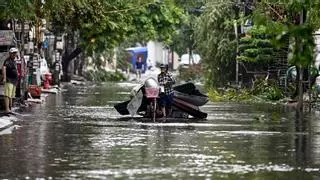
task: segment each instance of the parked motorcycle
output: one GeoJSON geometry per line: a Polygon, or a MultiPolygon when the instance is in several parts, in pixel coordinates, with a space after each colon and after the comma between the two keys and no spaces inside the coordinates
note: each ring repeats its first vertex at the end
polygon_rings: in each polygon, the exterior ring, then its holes
{"type": "Polygon", "coordinates": [[[145,81],[144,85],[145,91],[145,96],[148,102],[147,111],[147,113],[146,114],[150,116],[155,123],[155,121],[157,116],[158,104],[159,93],[160,87],[157,81],[153,78],[149,78],[145,81]]]}

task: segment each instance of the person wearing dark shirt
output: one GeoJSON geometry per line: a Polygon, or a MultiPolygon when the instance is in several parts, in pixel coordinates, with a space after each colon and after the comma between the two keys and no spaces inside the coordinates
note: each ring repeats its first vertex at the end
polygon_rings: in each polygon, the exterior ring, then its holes
{"type": "Polygon", "coordinates": [[[173,100],[173,90],[172,85],[175,84],[175,80],[172,75],[168,72],[168,66],[166,65],[161,64],[160,66],[161,72],[158,76],[158,81],[159,85],[163,87],[163,92],[160,93],[160,105],[162,110],[163,116],[164,117],[168,116],[167,115],[166,110],[167,107],[169,115],[171,112],[171,107],[173,100]]]}
{"type": "Polygon", "coordinates": [[[2,69],[3,78],[3,82],[5,86],[5,93],[4,91],[5,99],[5,109],[6,113],[9,113],[11,109],[12,105],[12,100],[15,96],[16,91],[16,87],[18,80],[18,74],[17,65],[15,61],[15,59],[17,55],[18,49],[16,48],[11,48],[9,51],[9,56],[4,62],[2,69]]]}
{"type": "Polygon", "coordinates": [[[135,71],[136,69],[136,76],[139,81],[141,78],[141,76],[143,65],[142,59],[140,56],[136,62],[135,71]]]}

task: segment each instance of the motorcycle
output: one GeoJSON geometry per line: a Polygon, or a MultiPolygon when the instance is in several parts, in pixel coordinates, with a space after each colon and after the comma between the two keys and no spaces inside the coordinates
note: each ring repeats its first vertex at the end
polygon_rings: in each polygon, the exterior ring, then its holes
{"type": "Polygon", "coordinates": [[[148,101],[147,112],[146,114],[150,116],[155,123],[157,115],[158,109],[158,104],[159,92],[161,88],[158,83],[154,78],[147,78],[149,79],[145,80],[144,88],[145,92],[145,96],[148,101]]]}
{"type": "MultiPolygon", "coordinates": [[[[143,82],[145,83],[140,84],[132,89],[130,97],[130,100],[118,103],[114,106],[118,113],[122,115],[131,115],[132,117],[137,114],[143,117],[143,122],[147,119],[156,122],[157,118],[163,117],[163,113],[160,104],[160,98],[165,89],[159,85],[156,79],[152,78],[149,78],[143,82]]],[[[208,101],[208,97],[200,93],[196,88],[194,84],[190,83],[187,83],[174,87],[175,93],[173,100],[172,108],[169,117],[172,118],[188,119],[190,115],[196,118],[201,119],[205,119],[207,116],[207,114],[201,111],[199,107],[204,105],[208,101]]]]}

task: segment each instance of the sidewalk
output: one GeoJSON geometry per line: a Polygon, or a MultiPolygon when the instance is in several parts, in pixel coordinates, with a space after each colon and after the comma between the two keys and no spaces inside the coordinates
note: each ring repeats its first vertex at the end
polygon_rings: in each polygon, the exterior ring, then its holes
{"type": "MultiPolygon", "coordinates": [[[[18,119],[15,115],[11,114],[13,115],[8,115],[3,111],[1,111],[0,114],[0,132],[1,132],[6,129],[12,127],[18,119]]],[[[18,109],[20,108],[15,108],[18,109]]]]}
{"type": "MultiPolygon", "coordinates": [[[[4,133],[7,134],[3,131],[10,131],[9,129],[13,127],[13,130],[17,121],[24,120],[22,119],[23,113],[26,109],[24,108],[32,108],[33,104],[38,104],[44,102],[47,96],[50,96],[48,95],[53,93],[51,92],[47,92],[49,93],[43,92],[40,98],[41,99],[30,99],[29,97],[26,103],[29,105],[25,106],[24,105],[17,103],[16,105],[16,102],[14,106],[12,109],[12,114],[6,114],[4,110],[0,110],[0,135],[4,133]],[[21,112],[22,114],[20,114],[21,112]]],[[[3,102],[3,99],[0,99],[0,101],[2,100],[3,102]]],[[[55,92],[54,94],[56,94],[55,92]]]]}
{"type": "Polygon", "coordinates": [[[8,128],[13,125],[13,120],[12,122],[9,118],[11,117],[4,116],[0,118],[0,131],[4,130],[4,129],[8,128]]]}

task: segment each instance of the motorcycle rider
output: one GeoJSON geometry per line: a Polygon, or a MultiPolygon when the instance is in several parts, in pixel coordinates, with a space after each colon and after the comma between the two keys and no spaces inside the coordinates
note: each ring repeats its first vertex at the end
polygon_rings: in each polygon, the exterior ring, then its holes
{"type": "Polygon", "coordinates": [[[173,90],[172,85],[175,84],[175,80],[172,75],[168,72],[168,65],[161,64],[160,66],[161,72],[158,76],[158,81],[159,85],[163,87],[160,94],[160,104],[162,111],[164,119],[165,118],[167,117],[166,108],[168,109],[168,114],[170,115],[172,110],[171,106],[173,101],[173,90]]]}

